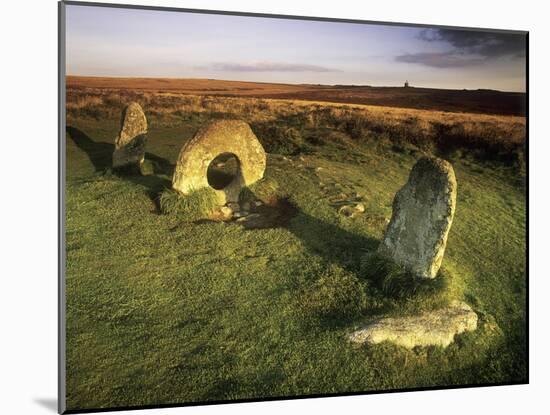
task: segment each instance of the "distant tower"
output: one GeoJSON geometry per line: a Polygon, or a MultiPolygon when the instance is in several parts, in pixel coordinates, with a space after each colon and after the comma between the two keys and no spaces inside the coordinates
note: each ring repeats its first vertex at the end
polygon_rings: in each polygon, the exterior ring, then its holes
{"type": "Polygon", "coordinates": [[[408,88],[409,87],[409,83],[407,79],[404,84],[404,88],[408,88]]]}

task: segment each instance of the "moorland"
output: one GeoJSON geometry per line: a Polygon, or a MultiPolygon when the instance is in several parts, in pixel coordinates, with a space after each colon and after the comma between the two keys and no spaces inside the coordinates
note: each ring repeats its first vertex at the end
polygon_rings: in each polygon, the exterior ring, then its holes
{"type": "Polygon", "coordinates": [[[396,88],[386,89],[362,87],[288,86],[210,81],[67,78],[66,183],[67,408],[96,408],[342,393],[424,387],[524,382],[527,376],[526,347],[526,140],[525,95],[488,91],[445,91],[396,88]],[[265,227],[250,228],[235,222],[197,220],[161,210],[160,198],[171,186],[171,178],[180,149],[203,124],[216,117],[246,120],[268,153],[263,193],[287,203],[278,220],[265,227]],[[457,208],[437,288],[415,295],[390,292],[379,286],[360,258],[377,247],[391,214],[394,194],[403,186],[416,159],[428,153],[451,161],[458,181],[457,208]],[[345,340],[350,331],[375,317],[411,314],[437,307],[454,299],[464,300],[479,314],[478,330],[460,335],[449,348],[429,347],[410,350],[389,344],[358,347],[345,340]],[[150,124],[145,158],[154,166],[154,175],[118,175],[111,168],[111,157],[123,107],[132,100],[140,103],[150,124]],[[366,211],[352,217],[339,214],[342,203],[362,203],[366,211]]]}

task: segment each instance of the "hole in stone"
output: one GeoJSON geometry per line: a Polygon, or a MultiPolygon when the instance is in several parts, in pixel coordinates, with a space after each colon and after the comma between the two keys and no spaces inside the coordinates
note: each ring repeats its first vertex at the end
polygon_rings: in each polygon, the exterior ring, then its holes
{"type": "Polygon", "coordinates": [[[226,187],[239,175],[240,163],[236,155],[232,153],[222,153],[215,157],[210,163],[207,170],[207,179],[210,186],[216,190],[220,190],[226,187]]]}

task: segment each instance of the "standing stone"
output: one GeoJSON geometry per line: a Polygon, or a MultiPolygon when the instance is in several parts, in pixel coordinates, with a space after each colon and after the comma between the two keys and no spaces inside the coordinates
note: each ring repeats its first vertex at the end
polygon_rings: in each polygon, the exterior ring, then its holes
{"type": "Polygon", "coordinates": [[[449,162],[436,158],[423,157],[415,164],[411,172],[407,183],[397,193],[394,199],[392,217],[385,233],[383,240],[378,249],[379,253],[392,259],[397,263],[405,267],[419,277],[428,278],[435,278],[440,267],[443,258],[449,231],[452,223],[455,210],[457,186],[454,170],[449,162]]]}
{"type": "Polygon", "coordinates": [[[221,154],[227,153],[236,157],[238,161],[238,170],[233,180],[222,189],[213,189],[216,193],[220,204],[233,203],[238,202],[240,191],[245,186],[249,186],[263,177],[266,166],[266,154],[262,146],[247,123],[242,121],[234,120],[215,120],[202,127],[191,140],[186,143],[181,150],[176,165],[172,184],[173,188],[183,194],[188,194],[196,190],[210,186],[207,176],[208,167],[213,160],[221,154]]]}
{"type": "Polygon", "coordinates": [[[147,135],[147,121],[144,113],[140,105],[135,102],[131,102],[125,109],[122,114],[120,131],[115,141],[115,149],[113,155],[113,167],[118,168],[130,165],[140,166],[144,160],[147,135]]]}

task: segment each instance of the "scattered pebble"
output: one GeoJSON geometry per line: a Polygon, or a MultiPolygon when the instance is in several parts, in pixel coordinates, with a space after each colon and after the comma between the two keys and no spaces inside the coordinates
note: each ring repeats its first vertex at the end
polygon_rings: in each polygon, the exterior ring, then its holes
{"type": "Polygon", "coordinates": [[[238,211],[233,213],[233,217],[237,218],[241,218],[247,216],[248,216],[248,212],[243,210],[244,211],[238,211]]]}
{"type": "Polygon", "coordinates": [[[228,206],[224,206],[220,208],[220,211],[224,217],[228,217],[232,215],[233,214],[233,210],[229,207],[228,206]]]}
{"type": "Polygon", "coordinates": [[[364,213],[365,212],[365,208],[364,204],[360,203],[359,203],[355,206],[355,210],[361,213],[364,213]]]}
{"type": "Polygon", "coordinates": [[[353,217],[357,212],[353,207],[348,205],[344,205],[337,211],[344,216],[349,217],[353,217]]]}
{"type": "Polygon", "coordinates": [[[230,202],[229,204],[228,202],[226,206],[231,209],[231,210],[235,212],[240,210],[240,208],[239,204],[234,202],[230,202]]]}

